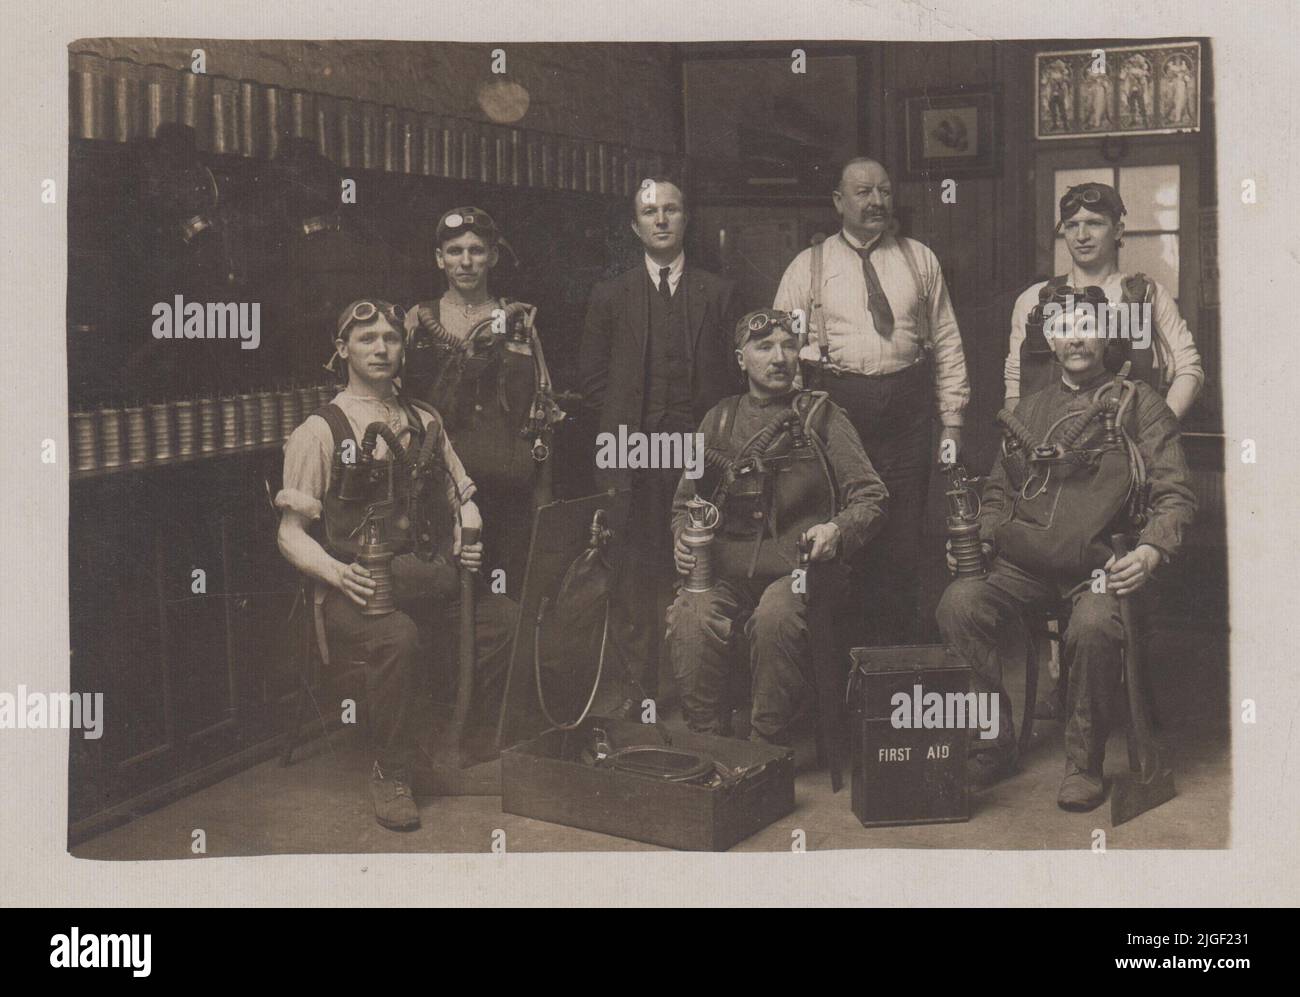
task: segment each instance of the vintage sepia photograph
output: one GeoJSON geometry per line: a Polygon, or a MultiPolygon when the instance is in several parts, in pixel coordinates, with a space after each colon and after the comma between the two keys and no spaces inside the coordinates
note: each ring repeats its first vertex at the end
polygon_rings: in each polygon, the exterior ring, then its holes
{"type": "Polygon", "coordinates": [[[14,716],[68,728],[67,848],[77,859],[138,860],[290,854],[1084,848],[1098,827],[1115,847],[1210,851],[1230,846],[1233,791],[1214,93],[1216,45],[1206,37],[952,41],[460,42],[87,36],[68,45],[67,302],[69,694],[49,702],[34,688],[10,696],[14,716]]]}

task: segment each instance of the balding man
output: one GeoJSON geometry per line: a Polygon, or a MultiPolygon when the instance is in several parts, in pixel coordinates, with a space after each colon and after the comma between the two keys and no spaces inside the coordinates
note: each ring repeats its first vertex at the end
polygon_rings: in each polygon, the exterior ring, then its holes
{"type": "Polygon", "coordinates": [[[824,390],[845,410],[859,434],[870,461],[888,488],[890,513],[882,533],[855,566],[855,590],[865,601],[866,619],[875,623],[870,639],[881,644],[904,643],[914,638],[917,619],[917,580],[924,507],[932,461],[931,421],[936,414],[940,424],[940,450],[950,440],[949,459],[956,455],[969,388],[961,338],[937,257],[918,241],[896,235],[892,186],[888,172],[877,161],[862,156],[846,162],[831,198],[842,220],[842,231],[798,255],[786,270],[773,306],[784,311],[801,310],[807,317],[808,340],[801,352],[805,386],[824,390]]]}

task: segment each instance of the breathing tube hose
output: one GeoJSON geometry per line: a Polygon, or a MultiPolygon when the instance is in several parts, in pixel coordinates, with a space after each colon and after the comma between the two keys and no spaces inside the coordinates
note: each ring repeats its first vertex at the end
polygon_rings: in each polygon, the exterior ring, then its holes
{"type": "Polygon", "coordinates": [[[995,418],[997,423],[1001,425],[1006,433],[1011,436],[1024,451],[1032,451],[1035,445],[1029,430],[1021,420],[1010,410],[1004,408],[998,412],[995,418]]]}
{"type": "Polygon", "coordinates": [[[369,424],[362,439],[361,448],[361,462],[368,462],[372,457],[377,442],[377,438],[382,437],[387,444],[394,460],[401,460],[405,455],[405,450],[392,429],[387,423],[377,421],[369,424]]]}

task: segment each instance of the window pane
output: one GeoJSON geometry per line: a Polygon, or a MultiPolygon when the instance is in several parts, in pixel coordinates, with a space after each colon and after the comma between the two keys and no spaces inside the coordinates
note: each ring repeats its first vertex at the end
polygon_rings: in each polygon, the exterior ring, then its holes
{"type": "MultiPolygon", "coordinates": [[[[1115,184],[1114,171],[1108,167],[1095,167],[1097,168],[1061,170],[1055,172],[1054,182],[1055,186],[1053,208],[1054,214],[1058,209],[1059,201],[1068,187],[1087,182],[1098,182],[1110,185],[1115,184]]],[[[1053,217],[1054,223],[1058,218],[1053,217]]]]}
{"type": "Polygon", "coordinates": [[[1179,294],[1179,237],[1175,235],[1147,235],[1133,236],[1125,235],[1120,253],[1119,266],[1126,275],[1141,272],[1160,283],[1176,299],[1179,294]]]}
{"type": "Polygon", "coordinates": [[[1177,231],[1179,227],[1179,203],[1180,199],[1179,168],[1176,164],[1167,165],[1134,167],[1121,167],[1119,171],[1119,189],[1127,211],[1124,221],[1129,230],[1177,231]]]}

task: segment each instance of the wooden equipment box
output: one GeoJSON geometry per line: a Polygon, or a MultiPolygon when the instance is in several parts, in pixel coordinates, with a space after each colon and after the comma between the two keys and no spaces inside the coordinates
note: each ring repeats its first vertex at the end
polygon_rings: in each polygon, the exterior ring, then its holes
{"type": "Polygon", "coordinates": [[[849,698],[853,710],[851,807],[865,827],[964,821],[969,820],[969,796],[965,768],[971,729],[895,728],[891,721],[894,694],[903,692],[914,698],[918,685],[924,693],[963,694],[970,690],[970,668],[940,645],[853,648],[849,698]]]}
{"type": "Polygon", "coordinates": [[[589,718],[578,730],[567,732],[553,730],[502,752],[502,808],[505,812],[684,850],[723,851],[794,810],[794,756],[792,750],[739,740],[675,731],[669,733],[672,747],[704,754],[732,769],[746,768],[750,771],[735,784],[714,787],[662,780],[581,762],[576,757],[582,746],[593,743],[593,728],[603,728],[615,749],[636,745],[664,745],[662,728],[611,718],[589,718]]]}

